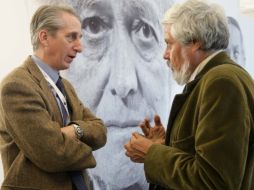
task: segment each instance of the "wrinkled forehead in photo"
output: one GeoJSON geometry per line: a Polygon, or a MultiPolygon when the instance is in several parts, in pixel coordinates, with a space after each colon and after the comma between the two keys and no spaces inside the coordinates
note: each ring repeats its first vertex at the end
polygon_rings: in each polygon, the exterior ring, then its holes
{"type": "Polygon", "coordinates": [[[148,17],[155,17],[156,15],[159,17],[163,16],[165,11],[171,6],[173,5],[173,0],[116,0],[63,0],[36,0],[36,1],[38,5],[45,4],[67,4],[73,7],[77,12],[77,13],[81,15],[81,14],[86,12],[86,10],[94,10],[95,12],[108,13],[108,16],[115,14],[119,13],[120,14],[128,14],[130,15],[134,13],[136,14],[140,14],[144,16],[146,16],[143,14],[147,14],[148,17]]]}
{"type": "MultiPolygon", "coordinates": [[[[83,20],[83,28],[87,24],[88,20],[84,20],[84,19],[88,18],[92,18],[95,20],[89,20],[89,21],[93,22],[98,27],[102,24],[101,28],[102,27],[113,27],[115,20],[121,20],[130,30],[138,23],[133,23],[134,21],[137,22],[136,19],[140,19],[144,22],[148,22],[147,25],[151,24],[152,25],[159,24],[157,23],[161,21],[157,18],[161,18],[166,10],[173,4],[173,0],[113,0],[35,0],[39,4],[67,4],[73,7],[81,17],[83,20]]],[[[94,28],[95,30],[100,28],[94,28]]]]}

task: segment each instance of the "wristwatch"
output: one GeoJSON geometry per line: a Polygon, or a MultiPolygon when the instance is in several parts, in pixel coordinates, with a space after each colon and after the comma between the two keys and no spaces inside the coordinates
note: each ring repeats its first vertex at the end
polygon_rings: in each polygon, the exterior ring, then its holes
{"type": "Polygon", "coordinates": [[[84,134],[83,130],[80,126],[76,124],[72,124],[72,125],[74,128],[76,136],[78,139],[81,139],[84,134]]]}

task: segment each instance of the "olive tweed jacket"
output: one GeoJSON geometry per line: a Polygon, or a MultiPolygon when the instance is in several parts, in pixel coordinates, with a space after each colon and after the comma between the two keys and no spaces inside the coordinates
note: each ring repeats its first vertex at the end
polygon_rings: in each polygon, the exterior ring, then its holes
{"type": "Polygon", "coordinates": [[[234,63],[223,51],[208,62],[204,69],[197,76],[194,81],[187,84],[183,93],[176,96],[173,102],[166,135],[166,145],[154,145],[150,148],[144,164],[145,172],[148,181],[153,184],[157,184],[159,186],[151,185],[149,189],[160,190],[164,189],[185,190],[254,190],[254,84],[253,80],[246,71],[234,63]]]}
{"type": "Polygon", "coordinates": [[[69,106],[71,121],[80,125],[84,131],[84,135],[81,140],[73,139],[60,132],[62,124],[61,114],[56,100],[47,82],[34,62],[29,56],[24,64],[12,72],[2,81],[0,89],[0,142],[1,154],[4,171],[4,179],[1,190],[14,189],[27,189],[31,190],[35,189],[46,190],[72,190],[72,185],[68,171],[79,170],[95,167],[96,162],[93,156],[92,151],[104,146],[106,142],[106,128],[101,120],[97,118],[85,107],[81,103],[69,82],[63,79],[63,82],[66,93],[69,106]]]}

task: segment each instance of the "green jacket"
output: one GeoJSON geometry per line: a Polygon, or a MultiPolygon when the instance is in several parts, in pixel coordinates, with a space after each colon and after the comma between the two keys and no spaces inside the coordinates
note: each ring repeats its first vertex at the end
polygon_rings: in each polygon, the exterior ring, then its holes
{"type": "Polygon", "coordinates": [[[187,84],[183,93],[175,96],[172,107],[166,134],[166,145],[153,145],[149,150],[144,163],[145,172],[147,180],[151,183],[150,189],[159,190],[167,189],[184,190],[254,190],[254,82],[250,75],[243,69],[234,63],[223,51],[208,62],[204,69],[197,76],[194,81],[187,84]]]}
{"type": "Polygon", "coordinates": [[[38,68],[31,58],[29,57],[22,66],[16,69],[3,80],[1,84],[0,105],[0,141],[1,155],[4,171],[4,178],[1,190],[17,189],[42,190],[72,190],[72,184],[68,171],[79,170],[95,167],[96,163],[92,151],[102,147],[106,142],[106,128],[102,121],[94,116],[81,102],[78,98],[73,88],[67,80],[63,80],[70,112],[71,121],[79,124],[84,129],[84,135],[81,140],[71,139],[60,131],[61,126],[63,125],[60,111],[56,99],[51,91],[47,82],[38,68]]]}

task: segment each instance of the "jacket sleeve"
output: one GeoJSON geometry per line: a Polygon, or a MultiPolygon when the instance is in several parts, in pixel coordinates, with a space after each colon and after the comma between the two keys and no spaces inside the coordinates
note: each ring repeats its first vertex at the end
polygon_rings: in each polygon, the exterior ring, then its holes
{"type": "MultiPolygon", "coordinates": [[[[20,152],[38,167],[43,170],[49,172],[56,172],[76,170],[82,170],[82,169],[95,167],[96,162],[92,154],[92,148],[88,145],[78,140],[69,138],[62,133],[60,127],[59,123],[54,120],[52,115],[49,110],[51,105],[46,101],[48,97],[44,97],[43,91],[35,85],[32,85],[28,82],[21,82],[25,79],[19,79],[6,82],[2,85],[0,107],[2,116],[2,121],[5,125],[5,130],[13,140],[20,152]]],[[[102,121],[98,121],[99,124],[102,121]]]]}
{"type": "Polygon", "coordinates": [[[174,146],[154,145],[150,148],[145,160],[144,166],[147,179],[152,183],[161,185],[168,188],[189,190],[196,189],[239,189],[243,181],[248,152],[250,133],[253,118],[252,117],[248,105],[248,98],[241,82],[233,77],[226,76],[224,77],[215,77],[204,82],[199,95],[196,107],[193,107],[193,112],[197,113],[196,131],[194,135],[177,142],[183,146],[190,146],[194,147],[194,153],[184,151],[179,147],[174,146]]]}
{"type": "Polygon", "coordinates": [[[104,146],[106,142],[106,137],[107,129],[103,122],[100,118],[98,118],[86,107],[83,104],[79,99],[75,92],[74,88],[71,86],[69,82],[65,80],[66,85],[68,89],[69,89],[71,93],[69,95],[70,102],[72,102],[71,117],[71,122],[77,124],[81,126],[84,132],[84,136],[82,137],[81,141],[89,146],[92,150],[96,150],[104,146]]]}

